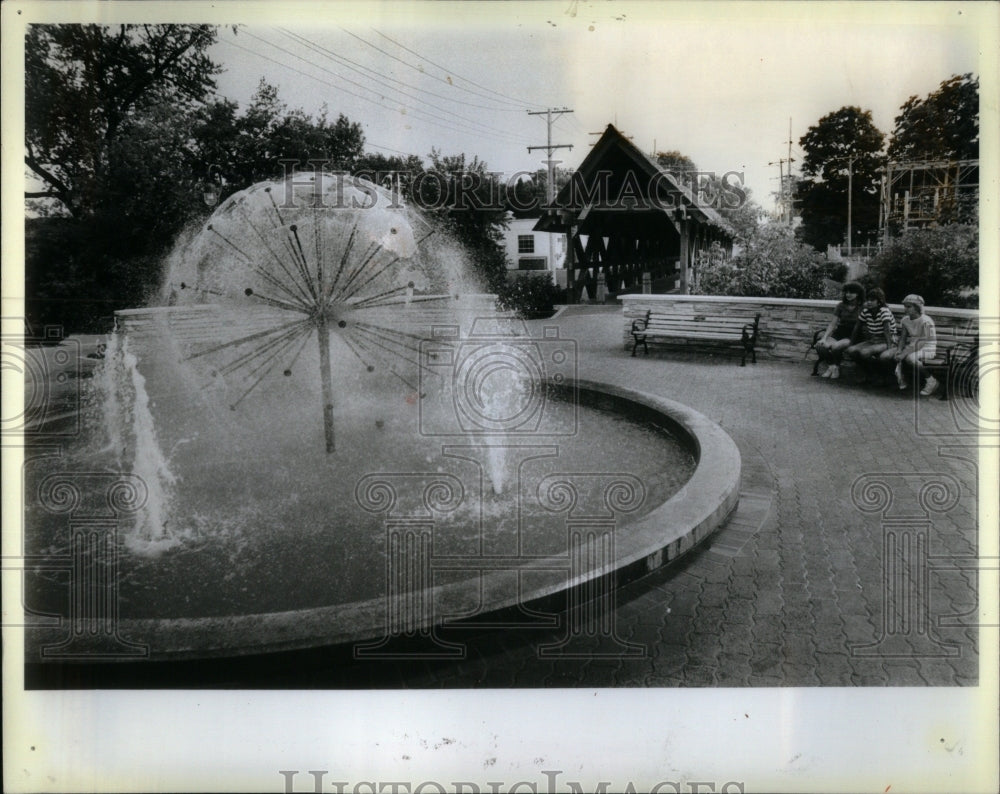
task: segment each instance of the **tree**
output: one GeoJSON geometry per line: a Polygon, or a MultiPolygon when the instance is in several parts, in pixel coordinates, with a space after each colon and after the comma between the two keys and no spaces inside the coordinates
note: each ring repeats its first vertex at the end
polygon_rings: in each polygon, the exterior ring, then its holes
{"type": "Polygon", "coordinates": [[[213,77],[221,70],[205,53],[216,40],[216,28],[206,25],[31,25],[28,30],[26,45],[25,162],[34,185],[25,194],[30,199],[54,199],[74,217],[82,217],[99,207],[110,171],[115,144],[128,132],[135,119],[154,106],[167,103],[178,112],[191,108],[205,99],[215,87],[213,77]]]}
{"type": "Polygon", "coordinates": [[[895,127],[888,148],[889,160],[907,162],[932,160],[973,160],[979,158],[979,79],[968,73],[960,76],[956,75],[942,82],[938,89],[922,99],[912,95],[901,107],[901,114],[895,118],[895,127]]]}
{"type": "Polygon", "coordinates": [[[805,154],[801,167],[802,174],[807,177],[798,181],[797,192],[803,222],[800,230],[801,240],[823,251],[828,245],[844,242],[848,224],[848,186],[851,200],[850,224],[855,239],[867,239],[877,235],[880,175],[878,170],[884,163],[882,151],[885,136],[873,123],[870,111],[850,106],[824,116],[798,141],[805,154]]]}
{"type": "MultiPolygon", "coordinates": [[[[538,169],[530,174],[525,173],[519,174],[515,183],[506,183],[504,198],[507,208],[517,217],[537,217],[540,212],[550,207],[548,196],[548,187],[549,177],[547,169],[538,169]]],[[[554,180],[552,191],[553,200],[572,177],[574,170],[553,166],[554,180]]]]}
{"type": "Polygon", "coordinates": [[[869,263],[868,285],[882,287],[891,302],[899,302],[908,293],[919,293],[928,305],[959,307],[977,306],[978,301],[979,265],[978,227],[974,225],[948,224],[941,227],[911,230],[896,238],[869,263]]]}
{"type": "Polygon", "coordinates": [[[101,330],[114,309],[143,303],[159,284],[161,255],[189,218],[204,210],[196,190],[196,153],[191,149],[193,112],[211,93],[218,68],[205,53],[217,36],[213,27],[185,25],[32,25],[26,36],[25,158],[29,212],[42,204],[56,217],[32,218],[26,230],[26,310],[35,322],[62,323],[66,330],[101,330]]]}
{"type": "Polygon", "coordinates": [[[733,230],[735,242],[742,244],[754,238],[760,228],[760,223],[766,213],[752,198],[752,191],[748,188],[742,187],[743,199],[738,206],[731,207],[726,199],[715,203],[716,210],[730,226],[733,230]]]}
{"type": "Polygon", "coordinates": [[[170,103],[159,103],[135,112],[128,125],[109,146],[104,176],[91,193],[95,205],[83,217],[59,216],[33,219],[25,231],[30,242],[26,247],[26,294],[28,312],[40,323],[62,323],[68,330],[107,330],[94,322],[111,315],[114,309],[145,304],[159,286],[162,254],[187,222],[205,212],[194,173],[196,160],[191,149],[191,116],[176,113],[170,103]]]}
{"type": "Polygon", "coordinates": [[[279,97],[278,89],[262,78],[245,112],[240,116],[237,104],[223,98],[198,109],[194,131],[195,149],[204,169],[216,167],[225,183],[225,193],[231,193],[264,180],[280,178],[296,166],[286,161],[295,161],[300,169],[311,169],[310,161],[323,161],[328,171],[349,171],[355,169],[363,154],[364,138],[362,127],[341,114],[331,124],[325,105],[316,119],[302,109],[289,110],[279,97]]]}
{"type": "Polygon", "coordinates": [[[825,260],[822,254],[796,240],[793,231],[785,225],[772,223],[760,227],[745,243],[744,250],[730,259],[726,258],[718,246],[709,250],[698,264],[696,282],[692,291],[699,294],[744,296],[749,297],[822,298],[825,269],[825,260]]]}
{"type": "Polygon", "coordinates": [[[656,152],[654,158],[660,169],[671,174],[694,191],[699,201],[715,209],[732,227],[737,241],[744,241],[755,233],[764,214],[763,209],[752,200],[750,190],[712,172],[701,172],[693,160],[677,150],[656,152]]]}
{"type": "Polygon", "coordinates": [[[413,184],[420,184],[419,176],[425,171],[421,157],[414,155],[393,155],[389,156],[377,153],[365,153],[358,158],[353,167],[353,173],[372,182],[388,187],[395,185],[404,200],[410,200],[413,184]]]}
{"type": "Polygon", "coordinates": [[[485,289],[497,292],[506,279],[507,265],[503,242],[503,234],[507,224],[503,185],[489,171],[486,163],[474,156],[469,162],[464,154],[445,156],[433,148],[429,156],[431,167],[416,186],[412,197],[416,204],[425,211],[440,229],[448,233],[463,246],[471,261],[472,268],[483,280],[485,289]]]}
{"type": "Polygon", "coordinates": [[[689,178],[691,174],[698,171],[697,165],[688,157],[680,152],[675,150],[665,152],[661,151],[656,153],[654,158],[661,170],[666,171],[685,180],[689,178]]]}
{"type": "Polygon", "coordinates": [[[556,302],[561,299],[563,290],[553,284],[549,274],[521,274],[500,284],[497,290],[497,307],[502,311],[514,311],[519,316],[526,319],[535,319],[551,316],[556,302]]]}

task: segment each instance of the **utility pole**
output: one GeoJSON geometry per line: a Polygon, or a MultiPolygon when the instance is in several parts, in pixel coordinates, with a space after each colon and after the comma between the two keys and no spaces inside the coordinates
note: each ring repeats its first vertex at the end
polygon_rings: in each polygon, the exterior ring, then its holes
{"type": "Polygon", "coordinates": [[[788,162],[791,163],[792,161],[791,155],[792,139],[792,119],[790,116],[789,121],[789,129],[788,152],[788,162]]]}
{"type": "Polygon", "coordinates": [[[853,213],[852,209],[853,199],[853,163],[860,157],[853,153],[844,157],[832,158],[830,164],[838,165],[839,172],[839,165],[846,162],[848,179],[847,202],[847,252],[849,256],[852,252],[852,239],[853,235],[852,228],[853,213]]]}
{"type": "MultiPolygon", "coordinates": [[[[546,195],[548,208],[553,209],[555,175],[554,162],[552,158],[553,151],[560,148],[572,149],[572,144],[552,144],[552,136],[553,114],[557,117],[574,111],[566,108],[547,108],[545,112],[537,111],[527,111],[528,115],[545,115],[547,127],[547,144],[543,146],[527,146],[528,153],[538,149],[545,149],[547,154],[547,164],[548,174],[546,195]]],[[[572,303],[573,273],[572,261],[573,253],[573,238],[574,230],[571,223],[566,229],[566,260],[568,301],[572,303]]],[[[549,256],[553,259],[549,266],[551,277],[555,281],[555,257],[551,233],[549,239],[549,256]]]]}
{"type": "Polygon", "coordinates": [[[547,197],[548,204],[551,206],[554,196],[554,162],[551,156],[554,150],[562,148],[572,149],[572,144],[552,144],[552,135],[553,115],[557,116],[567,113],[572,113],[574,110],[563,108],[559,109],[549,108],[545,111],[527,111],[529,115],[545,115],[547,126],[547,145],[527,146],[528,153],[540,149],[545,149],[547,153],[548,176],[547,197]]]}
{"type": "Polygon", "coordinates": [[[787,215],[787,207],[785,195],[785,180],[783,170],[783,166],[784,160],[779,158],[778,164],[779,166],[779,199],[781,206],[782,217],[781,220],[784,221],[787,215]]]}
{"type": "Polygon", "coordinates": [[[792,180],[791,165],[794,161],[791,155],[792,143],[792,119],[790,116],[789,121],[788,157],[788,222],[790,228],[793,224],[793,190],[794,184],[792,180]]]}
{"type": "Polygon", "coordinates": [[[847,251],[849,257],[852,252],[852,199],[853,163],[856,158],[855,154],[847,157],[848,167],[848,206],[847,229],[847,251]]]}
{"type": "Polygon", "coordinates": [[[786,211],[789,224],[791,224],[791,216],[790,197],[786,200],[785,185],[784,163],[789,162],[789,182],[790,180],[791,161],[781,158],[777,161],[768,162],[768,166],[779,165],[779,201],[781,208],[781,220],[786,220],[786,211]]]}

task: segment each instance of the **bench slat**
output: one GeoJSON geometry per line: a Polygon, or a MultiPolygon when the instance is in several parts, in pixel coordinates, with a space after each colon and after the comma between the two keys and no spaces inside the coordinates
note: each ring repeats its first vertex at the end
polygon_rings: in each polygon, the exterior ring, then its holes
{"type": "Polygon", "coordinates": [[[632,352],[633,357],[640,342],[648,354],[647,338],[720,343],[740,347],[744,350],[741,366],[745,365],[747,355],[750,354],[756,364],[755,346],[760,313],[748,317],[740,313],[715,314],[691,311],[668,314],[648,310],[643,316],[631,318],[631,333],[635,341],[632,352]]]}
{"type": "Polygon", "coordinates": [[[647,324],[651,326],[661,326],[691,328],[695,329],[703,327],[739,328],[747,324],[753,324],[753,320],[734,322],[718,322],[710,321],[688,322],[681,322],[652,318],[647,324]]]}
{"type": "Polygon", "coordinates": [[[729,326],[742,324],[746,322],[753,323],[753,318],[733,317],[702,317],[697,319],[691,318],[661,317],[653,315],[648,322],[655,323],[668,323],[693,326],[708,324],[716,324],[729,326]]]}
{"type": "Polygon", "coordinates": [[[721,316],[702,315],[686,317],[682,316],[653,314],[649,317],[651,322],[661,321],[666,322],[674,322],[682,324],[699,324],[707,322],[715,322],[723,324],[738,324],[744,322],[753,322],[754,316],[733,315],[721,316]]]}
{"type": "Polygon", "coordinates": [[[646,328],[651,331],[660,330],[669,332],[673,331],[684,332],[706,332],[728,334],[739,334],[743,327],[752,326],[752,323],[729,326],[725,326],[708,324],[685,325],[656,323],[647,325],[646,328]]]}
{"type": "Polygon", "coordinates": [[[735,337],[730,334],[723,335],[719,334],[675,333],[665,333],[657,331],[646,331],[647,336],[654,337],[661,339],[700,339],[712,341],[740,343],[740,337],[735,337]]]}

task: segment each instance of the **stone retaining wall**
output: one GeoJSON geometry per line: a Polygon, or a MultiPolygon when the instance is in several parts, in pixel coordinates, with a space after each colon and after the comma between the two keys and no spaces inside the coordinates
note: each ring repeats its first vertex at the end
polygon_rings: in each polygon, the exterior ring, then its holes
{"type": "MultiPolygon", "coordinates": [[[[623,306],[623,343],[630,351],[633,341],[630,331],[632,319],[642,318],[649,309],[680,314],[689,313],[723,312],[736,316],[747,316],[751,322],[755,313],[761,312],[757,350],[759,356],[764,358],[800,361],[804,359],[814,331],[824,329],[832,317],[837,300],[808,300],[671,294],[667,295],[631,294],[618,297],[623,306]]],[[[934,320],[939,332],[951,332],[958,336],[973,335],[979,331],[979,310],[926,307],[925,312],[934,320]]],[[[693,347],[703,346],[696,343],[658,342],[651,337],[649,343],[652,347],[682,344],[693,347]]],[[[890,308],[899,320],[903,315],[903,306],[890,303],[890,308]]]]}

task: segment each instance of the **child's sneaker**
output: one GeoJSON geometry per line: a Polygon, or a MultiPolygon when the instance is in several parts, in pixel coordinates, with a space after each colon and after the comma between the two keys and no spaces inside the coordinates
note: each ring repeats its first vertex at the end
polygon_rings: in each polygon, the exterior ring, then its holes
{"type": "Polygon", "coordinates": [[[938,381],[934,377],[929,375],[926,380],[924,388],[919,392],[923,396],[930,396],[936,391],[939,385],[938,381]]]}
{"type": "Polygon", "coordinates": [[[832,379],[838,379],[840,375],[839,366],[833,364],[828,371],[828,377],[832,379]]]}
{"type": "Polygon", "coordinates": [[[901,362],[895,367],[895,374],[899,390],[905,390],[908,388],[908,384],[905,381],[902,371],[902,366],[901,362]]]}
{"type": "Polygon", "coordinates": [[[831,378],[832,374],[833,366],[829,365],[821,375],[822,378],[831,378]]]}

